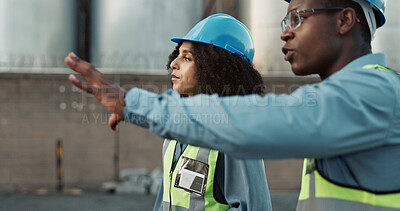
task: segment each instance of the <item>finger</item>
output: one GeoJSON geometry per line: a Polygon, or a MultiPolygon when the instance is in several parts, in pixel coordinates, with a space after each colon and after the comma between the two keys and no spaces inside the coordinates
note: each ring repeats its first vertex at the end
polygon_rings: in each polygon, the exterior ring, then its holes
{"type": "Polygon", "coordinates": [[[110,116],[109,121],[109,127],[113,130],[115,131],[117,128],[118,123],[123,120],[123,117],[120,115],[118,115],[114,113],[110,116]]]}
{"type": "Polygon", "coordinates": [[[96,84],[95,78],[93,73],[95,68],[93,68],[86,62],[77,58],[78,57],[70,56],[72,55],[71,53],[65,58],[65,62],[71,69],[85,77],[91,84],[96,84]]]}
{"type": "Polygon", "coordinates": [[[79,58],[75,53],[71,52],[68,55],[69,58],[71,58],[71,60],[78,64],[82,63],[82,65],[87,67],[87,69],[90,69],[91,74],[92,74],[98,77],[103,79],[103,77],[102,73],[97,70],[93,65],[79,58]]]}
{"type": "Polygon", "coordinates": [[[89,84],[81,82],[76,76],[71,74],[68,79],[72,83],[77,87],[82,90],[90,94],[95,95],[98,93],[98,88],[95,87],[89,84]]]}
{"type": "Polygon", "coordinates": [[[71,69],[85,77],[86,80],[91,84],[97,87],[99,87],[102,85],[107,84],[107,82],[104,78],[103,76],[94,66],[87,62],[78,58],[75,54],[71,53],[70,52],[66,58],[65,57],[65,62],[71,69]]]}

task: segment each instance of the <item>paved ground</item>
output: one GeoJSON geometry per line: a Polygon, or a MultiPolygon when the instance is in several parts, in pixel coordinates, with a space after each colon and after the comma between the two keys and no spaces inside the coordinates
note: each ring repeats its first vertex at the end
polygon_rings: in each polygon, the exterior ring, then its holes
{"type": "Polygon", "coordinates": [[[297,203],[298,195],[298,193],[296,192],[286,192],[284,193],[272,193],[271,195],[273,211],[295,211],[297,203]]]}
{"type": "MultiPolygon", "coordinates": [[[[26,194],[4,193],[0,194],[0,211],[129,211],[144,211],[151,210],[156,196],[148,195],[122,194],[110,194],[99,192],[85,192],[80,195],[48,193],[43,195],[31,194],[26,194]]],[[[273,211],[290,211],[295,210],[298,193],[274,193],[272,195],[273,211]]]]}

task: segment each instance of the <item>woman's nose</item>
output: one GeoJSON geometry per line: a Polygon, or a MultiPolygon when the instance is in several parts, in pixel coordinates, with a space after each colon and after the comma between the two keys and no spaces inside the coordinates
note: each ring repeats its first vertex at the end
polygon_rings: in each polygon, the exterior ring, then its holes
{"type": "Polygon", "coordinates": [[[178,69],[178,62],[177,61],[178,57],[176,58],[171,62],[170,67],[170,68],[174,70],[177,69],[178,69]]]}

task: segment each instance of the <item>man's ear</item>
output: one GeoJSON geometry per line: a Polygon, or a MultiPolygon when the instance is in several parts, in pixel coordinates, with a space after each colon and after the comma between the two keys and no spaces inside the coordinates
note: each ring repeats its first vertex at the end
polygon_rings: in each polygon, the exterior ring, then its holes
{"type": "Polygon", "coordinates": [[[346,8],[340,12],[339,14],[338,25],[339,29],[338,33],[342,35],[346,34],[355,26],[356,20],[357,19],[355,10],[352,8],[346,8]]]}

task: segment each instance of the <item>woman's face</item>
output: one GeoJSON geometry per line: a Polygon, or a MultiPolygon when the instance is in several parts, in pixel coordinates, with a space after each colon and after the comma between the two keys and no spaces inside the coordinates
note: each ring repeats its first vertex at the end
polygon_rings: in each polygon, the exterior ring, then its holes
{"type": "Polygon", "coordinates": [[[184,41],[179,49],[179,53],[178,57],[173,60],[170,66],[172,70],[171,78],[173,85],[174,90],[181,94],[186,94],[190,96],[196,95],[199,91],[198,87],[198,83],[196,75],[197,70],[195,65],[192,47],[192,42],[188,41],[184,41]]]}

